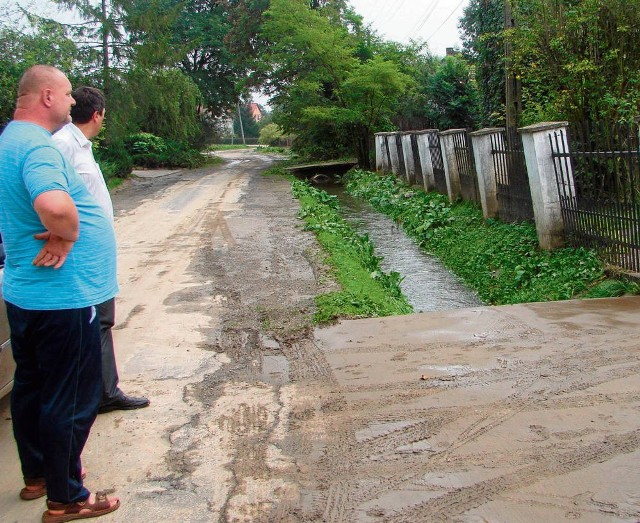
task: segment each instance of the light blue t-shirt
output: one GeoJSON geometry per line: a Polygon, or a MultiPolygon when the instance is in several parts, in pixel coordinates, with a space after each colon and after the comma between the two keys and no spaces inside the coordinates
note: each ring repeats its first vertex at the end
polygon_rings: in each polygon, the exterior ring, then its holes
{"type": "Polygon", "coordinates": [[[11,121],[0,136],[0,224],[6,255],[3,283],[4,300],[24,309],[35,310],[53,310],[81,308],[99,304],[117,295],[115,234],[112,223],[88,191],[80,177],[53,144],[50,132],[35,124],[19,121],[11,121]],[[32,205],[37,196],[51,190],[60,190],[69,193],[77,208],[80,222],[79,237],[62,267],[55,270],[51,267],[35,267],[32,261],[44,245],[43,241],[34,239],[32,235],[46,231],[32,205]]]}

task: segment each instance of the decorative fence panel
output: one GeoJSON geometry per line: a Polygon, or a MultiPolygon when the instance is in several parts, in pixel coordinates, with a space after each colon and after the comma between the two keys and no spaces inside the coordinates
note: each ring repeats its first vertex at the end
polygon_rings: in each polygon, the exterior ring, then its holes
{"type": "Polygon", "coordinates": [[[398,171],[397,175],[404,177],[406,177],[407,173],[404,158],[403,148],[402,141],[402,134],[398,132],[395,134],[394,139],[398,157],[398,171]]]}
{"type": "Polygon", "coordinates": [[[428,133],[429,147],[436,189],[436,190],[442,194],[448,195],[445,171],[439,137],[437,133],[428,133]]]}
{"type": "Polygon", "coordinates": [[[496,176],[496,188],[499,218],[505,222],[515,222],[530,221],[534,219],[533,208],[523,146],[521,137],[515,128],[491,135],[492,155],[496,176]]]}
{"type": "Polygon", "coordinates": [[[414,174],[415,178],[412,183],[422,186],[424,186],[424,181],[423,168],[421,164],[421,158],[420,160],[418,141],[416,134],[412,132],[410,140],[411,140],[412,152],[414,163],[414,174]]]}
{"type": "Polygon", "coordinates": [[[550,135],[554,165],[566,237],[572,245],[595,248],[608,263],[631,271],[640,272],[640,149],[637,125],[605,127],[601,125],[580,124],[571,127],[567,141],[562,135],[565,131],[559,130],[550,135]],[[569,142],[569,151],[564,144],[569,142]]]}
{"type": "Polygon", "coordinates": [[[459,176],[462,196],[464,200],[472,201],[480,205],[480,198],[478,182],[471,142],[466,131],[461,131],[453,135],[455,157],[459,176]]]}

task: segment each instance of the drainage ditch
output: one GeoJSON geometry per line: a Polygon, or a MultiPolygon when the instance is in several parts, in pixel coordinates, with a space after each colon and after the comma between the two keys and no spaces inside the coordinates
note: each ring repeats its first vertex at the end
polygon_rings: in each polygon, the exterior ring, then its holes
{"type": "Polygon", "coordinates": [[[376,211],[365,201],[351,197],[340,184],[324,184],[320,187],[339,199],[344,218],[361,234],[366,233],[374,245],[376,255],[382,257],[381,268],[386,272],[395,271],[403,277],[401,284],[402,291],[416,312],[424,312],[464,308],[482,305],[481,301],[475,292],[469,289],[435,257],[426,253],[390,218],[376,211]]]}

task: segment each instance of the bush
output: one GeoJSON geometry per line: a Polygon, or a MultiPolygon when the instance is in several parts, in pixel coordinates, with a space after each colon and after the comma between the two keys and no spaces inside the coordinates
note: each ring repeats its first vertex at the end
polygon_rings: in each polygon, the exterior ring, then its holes
{"type": "Polygon", "coordinates": [[[153,168],[164,167],[180,167],[193,168],[203,165],[205,160],[199,151],[195,150],[185,143],[174,140],[167,140],[149,133],[141,132],[129,136],[124,140],[124,144],[133,161],[134,165],[141,167],[153,168]]]}
{"type": "Polygon", "coordinates": [[[274,123],[270,123],[263,127],[260,132],[258,143],[262,145],[277,146],[281,146],[286,144],[290,144],[293,139],[293,135],[285,135],[280,127],[274,123]]]}
{"type": "Polygon", "coordinates": [[[122,141],[117,141],[110,144],[105,144],[98,141],[94,150],[96,160],[99,164],[106,180],[113,178],[126,178],[132,171],[134,163],[132,158],[127,149],[122,141]]]}

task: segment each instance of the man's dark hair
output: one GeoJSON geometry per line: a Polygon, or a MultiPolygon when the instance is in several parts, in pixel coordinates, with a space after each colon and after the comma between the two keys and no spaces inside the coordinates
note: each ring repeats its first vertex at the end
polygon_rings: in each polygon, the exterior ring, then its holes
{"type": "Polygon", "coordinates": [[[106,100],[104,95],[100,89],[83,86],[75,89],[72,93],[75,103],[70,112],[73,122],[83,124],[89,122],[95,112],[101,113],[106,108],[106,100]]]}

